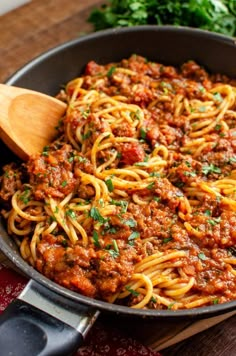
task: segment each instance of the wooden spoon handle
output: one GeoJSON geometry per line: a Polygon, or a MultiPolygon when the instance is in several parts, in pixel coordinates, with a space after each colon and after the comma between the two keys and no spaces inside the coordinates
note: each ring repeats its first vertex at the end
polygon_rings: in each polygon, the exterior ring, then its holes
{"type": "Polygon", "coordinates": [[[0,84],[0,136],[7,146],[18,156],[25,161],[30,156],[41,151],[45,145],[52,141],[56,134],[56,128],[60,119],[66,111],[66,104],[61,101],[47,95],[29,90],[0,84]]]}

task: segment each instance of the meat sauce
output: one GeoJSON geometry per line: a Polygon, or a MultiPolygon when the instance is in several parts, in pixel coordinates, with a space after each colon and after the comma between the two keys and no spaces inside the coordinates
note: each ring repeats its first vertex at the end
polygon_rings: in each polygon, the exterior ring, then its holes
{"type": "MultiPolygon", "coordinates": [[[[85,226],[87,234],[94,237],[87,247],[83,247],[80,243],[72,244],[58,227],[57,234],[43,234],[38,244],[35,267],[47,277],[68,288],[90,297],[107,300],[110,295],[119,292],[132,276],[136,264],[155,251],[184,250],[188,251],[188,257],[182,260],[182,267],[186,275],[195,277],[194,291],[203,295],[216,295],[219,304],[236,298],[236,276],[229,271],[223,262],[225,258],[232,257],[236,243],[236,213],[227,208],[224,203],[206,194],[202,196],[201,205],[193,206],[192,213],[186,216],[186,221],[200,233],[198,237],[186,230],[183,222],[178,218],[185,187],[195,182],[226,178],[231,171],[236,169],[236,137],[235,118],[233,114],[226,119],[230,130],[226,131],[217,124],[208,137],[208,144],[198,156],[180,149],[189,142],[190,124],[182,114],[175,115],[174,99],[177,94],[207,102],[206,90],[210,90],[220,82],[234,83],[227,78],[219,75],[210,75],[200,66],[192,61],[185,63],[180,69],[147,61],[144,57],[132,56],[119,62],[119,67],[135,72],[137,75],[126,75],[125,72],[112,70],[118,64],[99,65],[93,61],[89,62],[85,70],[83,87],[90,90],[96,83],[96,90],[101,91],[110,96],[121,95],[127,97],[127,103],[135,104],[148,113],[145,117],[137,142],[120,143],[115,146],[120,157],[116,167],[132,166],[139,162],[145,162],[145,157],[158,145],[164,145],[169,151],[168,164],[159,176],[154,177],[154,183],[149,187],[138,191],[139,197],[148,198],[151,193],[154,198],[146,204],[140,205],[130,202],[127,206],[123,200],[113,202],[117,210],[108,221],[100,221],[103,231],[98,242],[93,234],[93,224],[85,226]],[[154,237],[144,245],[141,241],[154,237]],[[161,94],[164,101],[157,101],[161,94]],[[134,232],[134,226],[136,234],[134,238],[130,238],[134,232]],[[156,105],[151,105],[156,99],[156,105]]],[[[59,139],[44,149],[43,153],[30,159],[26,164],[17,169],[14,164],[6,166],[2,175],[0,196],[6,207],[15,191],[25,184],[29,184],[35,200],[42,201],[48,197],[62,199],[75,190],[80,198],[88,201],[94,197],[95,191],[91,184],[84,189],[81,183],[80,171],[90,174],[94,174],[94,167],[86,155],[75,150],[67,140],[61,127],[59,139]]],[[[93,124],[92,134],[86,138],[89,148],[99,133],[112,129],[89,114],[86,119],[93,124]]],[[[115,137],[133,137],[135,133],[133,126],[128,124],[112,130],[115,137]]],[[[100,160],[106,161],[107,157],[100,155],[100,160]]],[[[135,189],[130,189],[129,195],[135,194],[135,189]]],[[[76,117],[73,124],[76,130],[76,117]]]]}

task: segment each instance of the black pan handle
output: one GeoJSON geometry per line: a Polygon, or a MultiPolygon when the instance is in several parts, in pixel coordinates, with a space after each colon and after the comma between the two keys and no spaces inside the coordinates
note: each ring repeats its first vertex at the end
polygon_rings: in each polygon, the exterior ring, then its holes
{"type": "Polygon", "coordinates": [[[64,298],[39,284],[31,280],[17,299],[11,303],[0,317],[0,355],[5,356],[23,356],[27,355],[34,356],[65,356],[73,354],[83,342],[85,336],[92,325],[98,316],[100,312],[89,307],[64,298]]]}

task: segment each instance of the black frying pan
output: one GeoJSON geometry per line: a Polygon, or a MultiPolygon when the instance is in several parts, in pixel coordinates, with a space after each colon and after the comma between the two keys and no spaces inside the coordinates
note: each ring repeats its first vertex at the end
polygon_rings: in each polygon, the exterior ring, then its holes
{"type": "MultiPolygon", "coordinates": [[[[25,355],[66,355],[76,350],[78,346],[101,310],[136,318],[140,317],[160,319],[201,318],[226,312],[236,308],[236,301],[228,303],[188,310],[138,310],[111,304],[89,298],[68,290],[47,279],[27,264],[20,256],[17,248],[7,234],[3,222],[0,226],[0,248],[13,263],[25,274],[31,279],[29,283],[18,299],[11,304],[0,319],[0,353],[4,356],[9,354],[18,356],[25,355]]],[[[6,83],[43,92],[54,96],[58,92],[60,85],[64,84],[81,73],[88,61],[93,60],[103,64],[114,61],[118,61],[135,53],[165,64],[179,65],[188,60],[193,59],[210,71],[223,73],[236,78],[236,47],[234,39],[205,31],[187,28],[165,26],[161,27],[153,26],[142,26],[133,28],[115,29],[95,33],[67,43],[41,55],[14,74],[6,83]]],[[[2,145],[0,150],[3,163],[8,162],[15,159],[6,147],[2,145]]]]}

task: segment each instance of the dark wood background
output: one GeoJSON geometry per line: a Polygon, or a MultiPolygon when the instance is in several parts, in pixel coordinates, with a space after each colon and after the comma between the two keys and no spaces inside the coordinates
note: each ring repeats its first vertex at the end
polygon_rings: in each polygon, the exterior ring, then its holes
{"type": "MultiPolygon", "coordinates": [[[[103,3],[103,1],[93,0],[79,0],[75,1],[61,0],[32,0],[30,3],[0,17],[0,82],[4,82],[10,75],[33,58],[45,51],[68,40],[76,38],[82,34],[93,31],[92,25],[87,22],[88,15],[91,13],[92,8],[103,3]]],[[[234,316],[212,327],[170,347],[161,351],[164,356],[172,356],[176,355],[185,356],[232,356],[236,355],[236,340],[235,336],[236,326],[236,316],[234,316]]],[[[162,328],[162,323],[156,325],[157,328],[162,328]]],[[[153,333],[152,325],[148,333],[153,333]]],[[[113,323],[112,319],[105,322],[113,323]]],[[[132,330],[132,321],[130,321],[131,327],[132,330]]]]}

